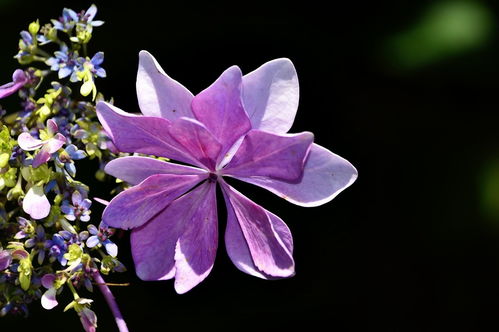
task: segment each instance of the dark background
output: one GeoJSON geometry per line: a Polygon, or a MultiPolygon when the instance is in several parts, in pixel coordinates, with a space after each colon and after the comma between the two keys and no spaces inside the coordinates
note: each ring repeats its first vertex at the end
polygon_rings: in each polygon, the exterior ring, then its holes
{"type": "MultiPolygon", "coordinates": [[[[335,1],[330,9],[313,2],[233,2],[225,4],[209,1],[199,4],[176,1],[95,1],[100,10],[96,18],[107,21],[103,27],[96,28],[89,52],[104,51],[108,78],[96,83],[105,96],[115,98],[116,105],[130,112],[138,111],[135,93],[135,77],[140,49],[153,53],[168,74],[197,94],[210,84],[229,66],[237,63],[245,73],[276,57],[288,57],[295,63],[300,81],[300,108],[291,132],[314,131],[317,142],[351,161],[359,171],[359,179],[335,200],[318,208],[300,208],[264,191],[240,183],[239,189],[287,222],[294,236],[297,275],[289,280],[265,281],[244,274],[231,265],[221,241],[214,269],[206,280],[184,296],[175,294],[172,281],[142,282],[135,276],[126,234],[119,242],[121,257],[130,271],[107,278],[111,282],[131,282],[132,286],[112,288],[131,331],[222,330],[284,328],[303,323],[311,330],[364,331],[389,331],[496,330],[499,326],[499,119],[497,94],[499,69],[497,2],[491,1],[335,1]]],[[[0,81],[7,82],[18,63],[11,57],[17,52],[18,32],[38,17],[43,23],[59,15],[65,5],[78,11],[89,7],[90,1],[4,1],[0,1],[1,51],[0,81]]],[[[34,303],[30,319],[2,318],[0,329],[71,331],[81,329],[75,313],[61,313],[66,303],[61,296],[59,306],[49,312],[34,303]]],[[[100,331],[115,331],[114,321],[101,296],[97,292],[92,308],[97,312],[100,331]]],[[[93,187],[91,194],[109,199],[108,187],[93,187]]],[[[1,102],[6,109],[17,109],[15,96],[1,102]]],[[[91,184],[91,173],[79,168],[80,177],[91,184]]],[[[100,210],[95,209],[92,218],[97,223],[100,210]]],[[[223,211],[219,228],[224,229],[223,211]]]]}

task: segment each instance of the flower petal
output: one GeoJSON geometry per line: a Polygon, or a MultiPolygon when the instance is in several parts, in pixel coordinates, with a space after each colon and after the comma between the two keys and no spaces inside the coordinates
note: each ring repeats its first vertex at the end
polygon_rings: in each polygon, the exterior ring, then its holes
{"type": "Polygon", "coordinates": [[[239,138],[251,129],[251,124],[243,107],[241,98],[242,76],[240,69],[236,66],[233,66],[228,69],[209,87],[193,98],[192,105],[192,110],[197,119],[204,124],[223,145],[223,149],[222,154],[226,152],[235,142],[239,138]]]}
{"type": "Polygon", "coordinates": [[[12,261],[12,257],[9,251],[5,250],[0,250],[0,271],[4,270],[9,267],[12,261]]]}
{"type": "Polygon", "coordinates": [[[311,148],[309,155],[304,167],[303,176],[299,183],[290,183],[262,177],[236,177],[241,180],[260,186],[289,201],[300,206],[311,207],[322,205],[330,201],[355,181],[357,177],[357,170],[346,160],[321,146],[314,143],[311,148]]]}
{"type": "MultiPolygon", "coordinates": [[[[214,185],[205,183],[174,201],[165,209],[146,224],[133,230],[131,234],[131,247],[137,275],[143,280],[164,280],[173,278],[176,274],[175,263],[175,255],[179,256],[179,265],[182,265],[179,278],[185,278],[186,273],[185,261],[181,260],[181,253],[190,248],[184,243],[190,239],[189,235],[193,233],[192,227],[198,227],[201,232],[210,225],[216,224],[216,219],[210,220],[216,207],[211,205],[214,200],[214,185]],[[205,228],[198,225],[199,220],[194,217],[202,218],[205,228]],[[179,253],[176,254],[176,246],[180,246],[179,253]],[[188,230],[186,237],[182,235],[188,230]],[[204,222],[207,217],[209,222],[204,222]]],[[[206,239],[198,239],[202,244],[206,239]]]]}
{"type": "Polygon", "coordinates": [[[42,286],[48,289],[53,287],[54,282],[56,278],[57,277],[53,274],[46,274],[41,278],[41,282],[42,286]]]}
{"type": "Polygon", "coordinates": [[[299,99],[299,85],[296,71],[293,64],[289,59],[283,58],[270,61],[264,64],[259,68],[243,77],[243,98],[244,106],[254,129],[259,129],[270,132],[280,134],[288,132],[292,125],[297,111],[299,99]]]}
{"type": "Polygon", "coordinates": [[[97,12],[97,8],[93,3],[85,13],[85,18],[86,16],[87,21],[92,21],[95,16],[97,12]]]}
{"type": "Polygon", "coordinates": [[[107,240],[103,242],[105,248],[108,255],[113,256],[111,257],[116,257],[118,253],[118,246],[114,243],[109,240],[107,240]]]}
{"type": "Polygon", "coordinates": [[[45,145],[46,145],[49,153],[51,154],[58,151],[66,142],[66,140],[65,136],[59,133],[57,133],[54,137],[47,141],[45,145]]]}
{"type": "Polygon", "coordinates": [[[221,182],[228,213],[228,220],[225,238],[227,251],[231,259],[239,269],[249,274],[263,278],[276,277],[289,277],[294,275],[294,261],[292,255],[292,244],[291,235],[284,223],[277,217],[250,200],[224,182],[221,182]]]}
{"type": "Polygon", "coordinates": [[[58,126],[56,122],[52,119],[48,119],[50,120],[47,120],[46,127],[47,131],[51,136],[58,132],[58,126]]]}
{"type": "Polygon", "coordinates": [[[218,238],[218,228],[216,194],[216,184],[211,182],[207,182],[201,186],[197,196],[196,209],[192,212],[185,216],[185,228],[184,232],[177,242],[175,252],[175,289],[177,293],[182,294],[188,291],[205,279],[213,267],[217,250],[218,238]]]}
{"type": "Polygon", "coordinates": [[[205,170],[193,167],[175,164],[152,158],[136,156],[119,157],[111,161],[105,166],[105,172],[130,184],[135,185],[141,182],[151,175],[158,174],[196,175],[206,174],[205,170]]]}
{"type": "Polygon", "coordinates": [[[50,160],[51,156],[51,154],[49,151],[49,147],[45,144],[39,152],[37,153],[32,162],[32,167],[35,168],[36,168],[50,160]]]}
{"type": "Polygon", "coordinates": [[[41,302],[43,308],[48,310],[52,309],[58,305],[58,303],[56,297],[56,289],[53,287],[51,287],[42,295],[41,302]]]}
{"type": "Polygon", "coordinates": [[[86,246],[89,248],[93,248],[94,247],[100,243],[98,236],[94,235],[88,238],[86,242],[86,246]]]}
{"type": "Polygon", "coordinates": [[[174,200],[181,195],[193,187],[204,178],[200,175],[181,175],[157,174],[149,177],[138,185],[126,190],[113,198],[108,206],[104,210],[102,219],[104,223],[112,227],[126,229],[138,227],[147,222],[174,200]]]}
{"type": "Polygon", "coordinates": [[[142,50],[139,54],[139,66],[136,85],[138,102],[141,110],[143,114],[149,116],[162,117],[166,119],[173,120],[182,117],[194,118],[191,109],[191,104],[193,97],[192,93],[182,85],[168,76],[150,53],[142,50]]]}
{"type": "Polygon", "coordinates": [[[23,210],[28,214],[34,219],[38,220],[47,217],[50,211],[51,206],[47,198],[44,193],[43,187],[39,186],[32,186],[29,190],[24,198],[23,203],[23,210]]]}
{"type": "Polygon", "coordinates": [[[299,180],[303,173],[303,166],[314,137],[312,133],[308,132],[297,134],[290,134],[278,135],[257,130],[251,130],[245,137],[240,147],[232,159],[225,167],[222,171],[224,175],[230,175],[236,177],[264,177],[289,181],[295,181],[299,180]]]}
{"type": "Polygon", "coordinates": [[[11,95],[17,91],[21,88],[26,84],[28,80],[23,70],[19,69],[15,70],[12,77],[13,81],[8,83],[1,86],[0,87],[0,99],[8,96],[11,95]]]}
{"type": "Polygon", "coordinates": [[[197,162],[179,147],[177,142],[171,138],[168,133],[171,122],[165,119],[156,117],[139,116],[127,113],[112,105],[104,102],[97,103],[97,115],[106,132],[110,135],[114,143],[119,150],[123,152],[135,152],[171,158],[179,161],[196,164],[197,162]]]}
{"type": "Polygon", "coordinates": [[[188,152],[190,155],[210,170],[215,170],[216,161],[222,149],[222,145],[217,140],[210,131],[209,131],[200,123],[194,119],[184,118],[180,118],[172,123],[170,130],[171,136],[177,141],[184,151],[188,152]]]}
{"type": "Polygon", "coordinates": [[[37,149],[41,147],[44,143],[43,141],[35,138],[28,133],[26,132],[22,132],[18,137],[18,143],[21,149],[25,150],[26,151],[32,151],[37,149]]]}

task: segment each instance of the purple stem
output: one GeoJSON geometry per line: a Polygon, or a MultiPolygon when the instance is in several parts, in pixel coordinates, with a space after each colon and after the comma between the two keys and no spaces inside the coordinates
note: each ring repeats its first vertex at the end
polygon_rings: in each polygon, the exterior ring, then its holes
{"type": "Polygon", "coordinates": [[[109,288],[103,279],[98,270],[95,270],[93,273],[94,280],[98,286],[112,312],[120,332],[128,332],[128,329],[125,320],[124,320],[117,304],[115,300],[114,296],[109,288]]]}

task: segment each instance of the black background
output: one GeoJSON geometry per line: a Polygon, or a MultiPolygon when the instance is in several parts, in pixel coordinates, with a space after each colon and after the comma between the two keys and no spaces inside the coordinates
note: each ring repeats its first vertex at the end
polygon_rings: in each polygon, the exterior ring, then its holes
{"type": "MultiPolygon", "coordinates": [[[[175,294],[172,281],[142,282],[135,275],[130,257],[127,233],[119,240],[120,256],[130,270],[126,274],[110,276],[109,281],[131,283],[130,287],[117,287],[113,290],[131,331],[216,330],[283,328],[304,322],[312,330],[321,325],[323,330],[352,331],[390,331],[495,330],[499,325],[499,220],[483,212],[481,200],[483,177],[490,165],[499,160],[497,81],[499,76],[497,27],[493,27],[491,39],[481,47],[414,70],[401,70],[382,50],[386,39],[411,25],[434,1],[335,1],[330,9],[314,2],[206,2],[199,4],[177,1],[95,1],[99,8],[97,19],[106,20],[106,25],[96,29],[90,47],[91,53],[103,50],[108,78],[97,82],[99,89],[108,97],[114,97],[116,105],[130,112],[138,111],[135,93],[135,79],[139,50],[146,49],[155,56],[168,74],[196,93],[208,86],[230,65],[237,64],[247,73],[269,60],[280,57],[289,57],[296,66],[300,82],[300,106],[292,132],[313,131],[317,142],[351,161],[359,170],[359,178],[352,186],[331,202],[318,208],[303,208],[292,205],[263,190],[239,183],[239,189],[287,222],[293,233],[295,244],[296,276],[287,280],[265,281],[244,274],[231,265],[221,241],[214,269],[205,281],[184,296],[175,294]]],[[[59,15],[65,5],[77,11],[88,8],[90,1],[11,1],[0,6],[1,46],[0,57],[2,82],[7,82],[18,63],[11,57],[17,52],[18,33],[37,17],[43,22],[59,15]]],[[[0,329],[71,331],[81,329],[75,313],[61,313],[69,298],[62,296],[58,307],[48,312],[35,303],[29,319],[7,317],[0,320],[0,329]]],[[[100,294],[96,293],[93,308],[98,314],[100,331],[115,331],[114,321],[100,294]]],[[[77,169],[81,178],[93,184],[92,195],[109,198],[108,187],[95,185],[86,169],[96,166],[88,163],[77,169]]],[[[1,100],[6,109],[16,109],[16,97],[1,100]]],[[[493,1],[482,2],[496,19],[493,1]]],[[[224,212],[220,212],[220,228],[224,229],[224,212]]],[[[98,223],[99,209],[94,209],[93,220],[98,223]]]]}

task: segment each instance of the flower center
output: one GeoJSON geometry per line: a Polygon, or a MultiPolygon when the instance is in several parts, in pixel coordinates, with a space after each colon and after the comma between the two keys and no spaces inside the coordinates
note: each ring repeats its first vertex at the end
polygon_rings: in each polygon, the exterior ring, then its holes
{"type": "Polygon", "coordinates": [[[218,177],[218,175],[216,173],[210,172],[208,179],[210,182],[214,182],[217,181],[218,177]]]}

